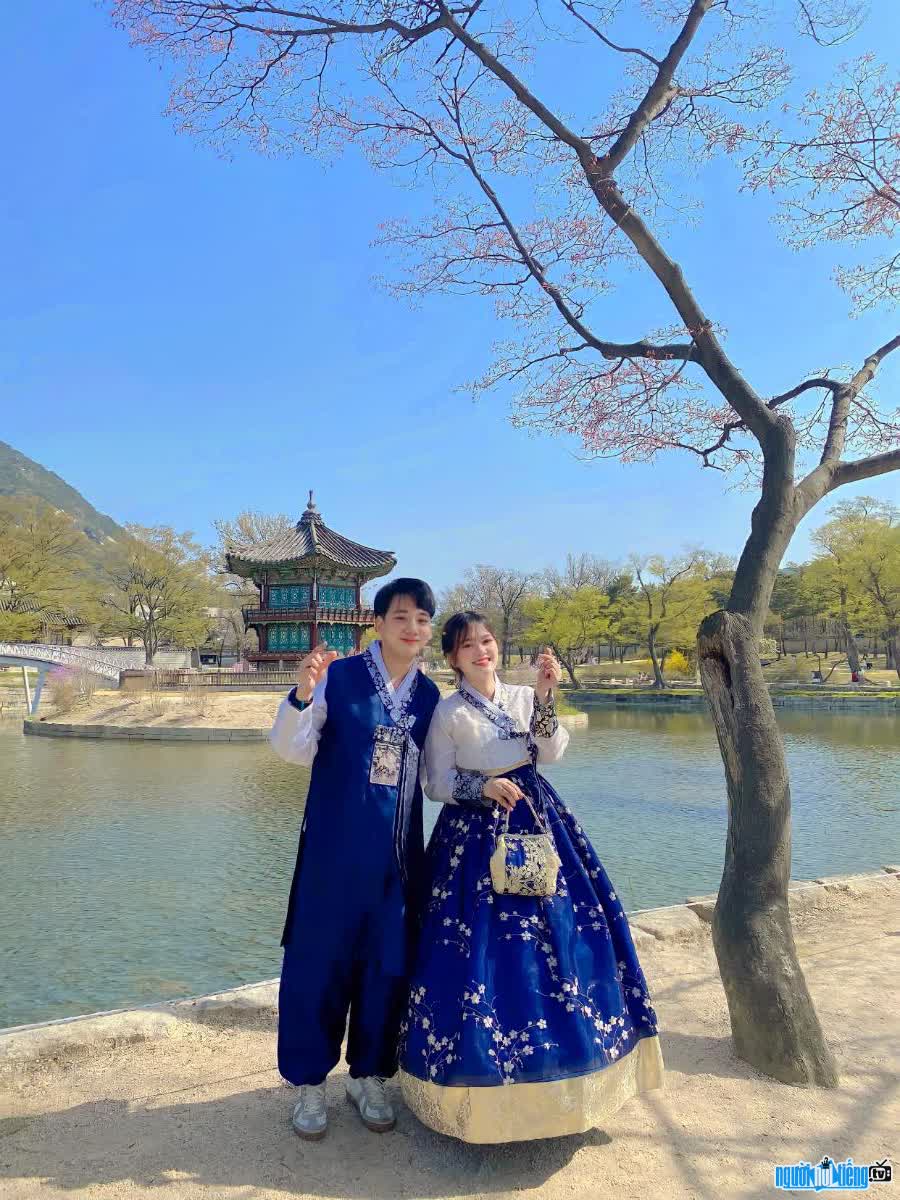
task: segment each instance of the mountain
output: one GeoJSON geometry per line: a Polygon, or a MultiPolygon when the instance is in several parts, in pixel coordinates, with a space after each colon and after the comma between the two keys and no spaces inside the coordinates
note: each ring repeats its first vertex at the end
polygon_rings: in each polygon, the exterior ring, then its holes
{"type": "Polygon", "coordinates": [[[125,535],[123,529],[108,516],[99,512],[74,488],[57,475],[0,440],[0,495],[19,496],[33,496],[43,500],[54,508],[68,512],[89,537],[96,542],[102,542],[109,538],[119,539],[125,535]]]}

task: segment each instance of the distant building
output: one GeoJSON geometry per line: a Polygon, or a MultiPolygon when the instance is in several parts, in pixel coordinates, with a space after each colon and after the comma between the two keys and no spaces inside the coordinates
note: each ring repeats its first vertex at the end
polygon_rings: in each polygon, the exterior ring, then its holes
{"type": "Polygon", "coordinates": [[[0,599],[0,613],[4,613],[34,617],[40,626],[35,636],[26,640],[46,644],[72,645],[78,635],[88,628],[89,622],[77,613],[69,610],[51,610],[33,600],[23,600],[13,601],[0,599]]]}
{"type": "Polygon", "coordinates": [[[294,663],[321,641],[341,653],[359,650],[362,633],[374,623],[374,611],[362,607],[361,589],[369,580],[389,574],[397,565],[393,552],[377,550],[348,539],[327,527],[316,507],[311,490],[308,506],[294,529],[258,545],[229,549],[225,556],[228,571],[251,580],[259,590],[259,605],[243,609],[245,626],[256,631],[260,648],[245,657],[262,669],[279,669],[294,663]]]}

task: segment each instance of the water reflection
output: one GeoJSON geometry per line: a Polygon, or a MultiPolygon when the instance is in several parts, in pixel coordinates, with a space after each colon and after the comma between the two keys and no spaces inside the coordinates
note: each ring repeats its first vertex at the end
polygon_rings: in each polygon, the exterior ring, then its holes
{"type": "MultiPolygon", "coordinates": [[[[0,729],[0,833],[5,857],[0,896],[0,1026],[208,991],[278,974],[278,943],[308,776],[276,759],[265,744],[207,745],[24,739],[14,723],[0,729]]],[[[575,731],[565,761],[547,770],[563,797],[581,818],[628,908],[676,902],[689,894],[715,890],[721,868],[726,813],[722,768],[711,724],[704,713],[594,708],[588,728],[575,731]]],[[[794,794],[794,877],[870,869],[900,857],[900,720],[898,716],[781,711],[794,794]]],[[[428,805],[428,828],[437,816],[436,806],[428,805]]]]}

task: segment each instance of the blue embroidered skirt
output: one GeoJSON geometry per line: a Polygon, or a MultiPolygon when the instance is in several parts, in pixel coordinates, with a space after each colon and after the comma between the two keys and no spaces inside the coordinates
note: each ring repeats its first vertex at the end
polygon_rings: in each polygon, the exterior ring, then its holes
{"type": "MultiPolygon", "coordinates": [[[[502,815],[499,810],[444,806],[427,850],[427,889],[420,943],[400,1045],[401,1085],[407,1105],[429,1127],[469,1142],[505,1142],[580,1132],[592,1127],[635,1094],[662,1086],[663,1071],[655,1015],[622,905],[587,836],[548,782],[529,766],[505,773],[520,785],[548,824],[562,862],[556,896],[538,898],[494,893],[488,867],[502,815]]],[[[522,801],[513,809],[510,831],[534,832],[534,817],[522,801]]]]}

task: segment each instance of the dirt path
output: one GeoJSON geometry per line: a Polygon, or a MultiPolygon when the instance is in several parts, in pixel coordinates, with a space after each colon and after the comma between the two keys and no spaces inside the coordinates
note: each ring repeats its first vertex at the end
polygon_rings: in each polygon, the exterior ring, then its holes
{"type": "MultiPolygon", "coordinates": [[[[819,1013],[841,1063],[844,1078],[838,1091],[801,1090],[767,1081],[732,1055],[726,1009],[708,933],[688,946],[656,941],[640,951],[661,1023],[667,1091],[629,1102],[604,1128],[583,1136],[498,1147],[469,1147],[430,1133],[402,1110],[396,1133],[379,1136],[366,1131],[343,1099],[343,1079],[337,1073],[330,1082],[330,1130],[321,1144],[302,1143],[289,1128],[293,1090],[282,1084],[273,1068],[272,1021],[255,1010],[225,1026],[179,1020],[177,1034],[164,1040],[21,1068],[6,1081],[0,1125],[0,1191],[7,1200],[151,1200],[280,1200],[284,1196],[386,1200],[455,1197],[613,1198],[627,1200],[773,1196],[773,1165],[834,1158],[864,1163],[897,1157],[900,977],[900,905],[888,894],[874,898],[849,895],[825,909],[799,915],[795,925],[801,958],[819,1013]]],[[[872,1185],[876,1196],[893,1194],[891,1185],[872,1185]]]]}

